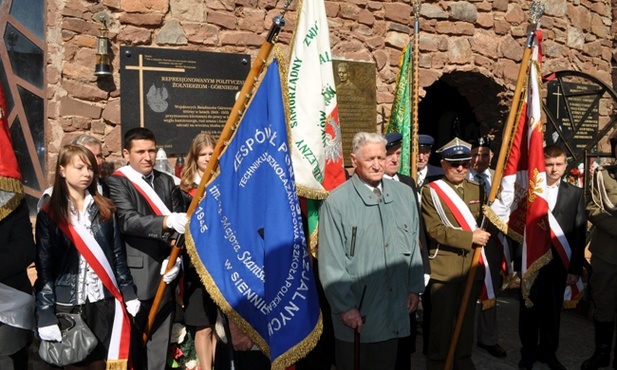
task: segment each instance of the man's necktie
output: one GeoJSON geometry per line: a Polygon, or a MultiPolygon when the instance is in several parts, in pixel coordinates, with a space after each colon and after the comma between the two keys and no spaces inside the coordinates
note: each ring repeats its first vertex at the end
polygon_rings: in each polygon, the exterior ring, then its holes
{"type": "Polygon", "coordinates": [[[152,173],[150,176],[142,176],[142,179],[148,183],[151,187],[153,187],[153,183],[154,177],[152,173]]]}
{"type": "Polygon", "coordinates": [[[378,199],[380,198],[382,193],[380,189],[376,187],[373,190],[374,194],[376,195],[378,199]]]}
{"type": "Polygon", "coordinates": [[[423,172],[418,172],[417,176],[418,178],[417,182],[418,188],[419,188],[423,186],[424,178],[425,177],[423,172]]]}
{"type": "Polygon", "coordinates": [[[484,189],[486,189],[486,181],[484,176],[480,174],[476,174],[475,176],[478,181],[479,185],[484,189]]]}

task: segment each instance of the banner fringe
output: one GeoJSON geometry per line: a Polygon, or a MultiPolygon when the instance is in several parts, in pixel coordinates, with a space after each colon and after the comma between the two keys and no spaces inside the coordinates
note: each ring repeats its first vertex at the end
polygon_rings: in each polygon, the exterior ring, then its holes
{"type": "Polygon", "coordinates": [[[535,281],[539,274],[541,268],[547,265],[552,259],[552,252],[550,248],[546,253],[536,260],[529,268],[526,272],[521,281],[521,288],[522,296],[525,301],[525,304],[527,308],[533,307],[533,303],[529,297],[531,289],[535,281]]]}
{"type": "Polygon", "coordinates": [[[13,178],[4,177],[0,177],[0,191],[11,193],[15,193],[7,201],[0,206],[0,220],[4,219],[7,216],[17,208],[24,197],[24,190],[22,182],[17,179],[13,178]]]}
{"type": "Polygon", "coordinates": [[[487,205],[483,205],[483,212],[490,222],[498,228],[503,233],[511,238],[515,241],[519,243],[523,243],[523,235],[515,231],[511,228],[509,228],[508,224],[503,221],[500,217],[496,215],[494,211],[491,207],[487,205]]]}

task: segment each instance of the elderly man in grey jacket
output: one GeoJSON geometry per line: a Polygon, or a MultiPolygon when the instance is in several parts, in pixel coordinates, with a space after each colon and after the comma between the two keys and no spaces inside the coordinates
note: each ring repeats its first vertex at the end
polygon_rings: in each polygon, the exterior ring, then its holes
{"type": "Polygon", "coordinates": [[[419,216],[411,188],[396,181],[383,179],[386,152],[384,139],[379,133],[357,133],[353,140],[351,157],[355,172],[351,179],[333,191],[321,207],[319,229],[319,273],[328,301],[331,306],[335,338],[335,353],[337,370],[354,369],[354,332],[361,333],[360,362],[362,369],[394,369],[398,338],[409,336],[409,313],[416,309],[419,299],[419,293],[424,290],[422,261],[418,244],[419,216]]]}

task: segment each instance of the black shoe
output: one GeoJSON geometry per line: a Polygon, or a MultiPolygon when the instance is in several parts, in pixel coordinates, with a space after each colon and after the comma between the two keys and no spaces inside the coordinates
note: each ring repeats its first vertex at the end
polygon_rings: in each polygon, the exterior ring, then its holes
{"type": "Polygon", "coordinates": [[[567,368],[560,363],[558,359],[554,356],[549,356],[551,357],[543,358],[539,359],[540,362],[544,363],[552,370],[567,370],[567,368]]]}
{"type": "Polygon", "coordinates": [[[530,359],[524,358],[523,358],[519,361],[518,366],[518,368],[521,369],[528,370],[532,370],[534,361],[530,359]]]}
{"type": "Polygon", "coordinates": [[[495,357],[499,358],[503,358],[507,356],[507,354],[505,350],[498,344],[490,345],[486,345],[479,342],[477,342],[477,346],[480,348],[487,350],[489,354],[495,357]]]}

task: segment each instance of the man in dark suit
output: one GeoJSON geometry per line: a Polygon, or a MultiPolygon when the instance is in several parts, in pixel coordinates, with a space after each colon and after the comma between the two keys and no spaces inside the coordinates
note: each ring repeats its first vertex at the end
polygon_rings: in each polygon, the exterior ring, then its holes
{"type": "Polygon", "coordinates": [[[434,139],[430,135],[420,134],[418,137],[418,142],[419,150],[417,160],[417,173],[418,179],[417,184],[419,188],[433,181],[441,178],[444,174],[442,168],[429,164],[429,160],[431,155],[432,147],[434,143],[434,139]]]}
{"type": "Polygon", "coordinates": [[[522,346],[519,368],[529,370],[533,368],[534,360],[546,363],[551,370],[564,370],[565,368],[558,360],[555,354],[558,347],[559,335],[560,317],[566,285],[571,285],[576,283],[581,275],[586,232],[585,208],[583,190],[561,180],[567,166],[566,155],[563,149],[555,145],[549,145],[544,148],[545,163],[547,184],[547,200],[550,211],[561,228],[572,252],[568,267],[564,266],[564,262],[560,257],[557,249],[561,247],[554,242],[551,248],[552,258],[549,263],[541,268],[529,294],[529,299],[534,305],[528,308],[522,298],[520,305],[519,328],[519,334],[522,346]]]}
{"type": "MultiPolygon", "coordinates": [[[[182,209],[181,196],[171,176],[153,169],[156,152],[156,140],[154,134],[146,128],[134,128],[125,133],[123,154],[129,165],[120,168],[107,179],[111,198],[114,202],[119,226],[126,248],[127,263],[134,281],[141,304],[139,325],[143,325],[154,297],[170,254],[169,238],[172,233],[183,233],[187,221],[185,213],[179,213],[182,209]]],[[[159,310],[147,344],[144,367],[148,369],[164,370],[171,327],[171,321],[173,310],[172,289],[168,289],[159,310]]],[[[179,273],[180,260],[176,260],[174,267],[162,278],[167,283],[173,281],[179,273]]]]}
{"type": "MultiPolygon", "coordinates": [[[[388,133],[384,135],[387,141],[386,146],[386,163],[384,169],[384,178],[398,181],[407,185],[412,189],[416,202],[415,206],[418,207],[418,214],[420,214],[420,203],[418,199],[418,188],[414,180],[408,176],[397,172],[400,168],[402,136],[400,133],[388,133]]],[[[395,370],[409,370],[411,367],[411,360],[410,355],[416,351],[416,340],[417,324],[416,311],[410,314],[410,328],[411,336],[399,339],[396,365],[395,370]]],[[[430,265],[428,260],[427,245],[422,217],[420,218],[419,239],[425,277],[425,282],[430,273],[430,265]]]]}

